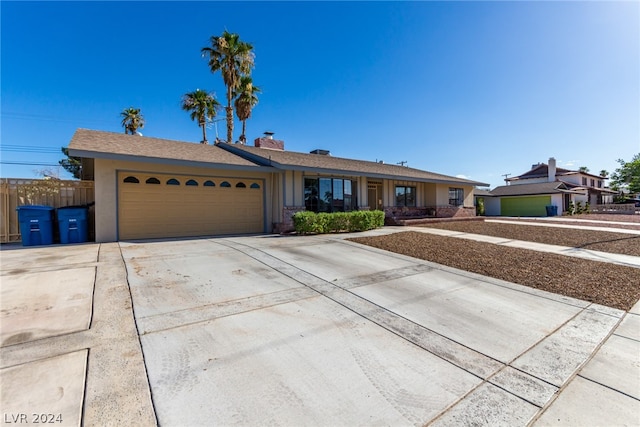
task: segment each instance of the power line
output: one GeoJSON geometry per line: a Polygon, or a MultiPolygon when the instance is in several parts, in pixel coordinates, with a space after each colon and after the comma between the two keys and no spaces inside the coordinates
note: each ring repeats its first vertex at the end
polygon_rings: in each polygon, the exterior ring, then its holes
{"type": "Polygon", "coordinates": [[[61,166],[58,164],[40,162],[28,162],[8,161],[0,161],[0,164],[19,165],[43,166],[61,166]]]}
{"type": "Polygon", "coordinates": [[[15,152],[42,153],[61,153],[61,149],[57,148],[38,146],[13,145],[13,144],[2,144],[0,147],[0,151],[15,152]]]}
{"type": "Polygon", "coordinates": [[[79,123],[115,123],[111,120],[107,120],[83,119],[75,117],[66,118],[46,115],[29,114],[25,113],[9,112],[5,112],[3,111],[0,115],[3,119],[27,120],[36,121],[51,121],[56,122],[79,123]]]}

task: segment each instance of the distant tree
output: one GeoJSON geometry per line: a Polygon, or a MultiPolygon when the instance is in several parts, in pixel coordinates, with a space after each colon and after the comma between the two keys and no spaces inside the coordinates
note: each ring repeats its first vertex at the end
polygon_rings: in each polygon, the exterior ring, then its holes
{"type": "Polygon", "coordinates": [[[44,179],[59,180],[60,180],[60,175],[59,170],[57,170],[51,167],[47,167],[43,168],[39,168],[32,171],[39,176],[43,177],[44,179]]]}
{"type": "Polygon", "coordinates": [[[611,176],[610,181],[611,188],[618,191],[623,189],[627,189],[629,193],[634,194],[640,193],[640,152],[634,156],[630,162],[626,162],[622,159],[618,159],[617,161],[620,165],[611,176]]]}
{"type": "Polygon", "coordinates": [[[234,95],[236,97],[235,102],[236,114],[238,118],[242,123],[242,133],[240,137],[240,140],[243,144],[246,143],[246,120],[250,118],[252,110],[258,103],[258,99],[257,94],[262,92],[259,87],[253,85],[252,78],[249,76],[242,76],[240,80],[240,84],[234,95]]]}
{"type": "Polygon", "coordinates": [[[140,109],[131,107],[123,110],[120,114],[122,118],[121,124],[123,127],[125,132],[135,136],[137,130],[144,128],[145,121],[140,109]]]}
{"type": "Polygon", "coordinates": [[[608,171],[603,169],[603,170],[600,171],[599,176],[603,178],[608,178],[609,174],[609,172],[608,171]]]}
{"type": "Polygon", "coordinates": [[[586,173],[590,172],[589,171],[589,168],[585,166],[583,166],[579,168],[579,172],[586,173]]]}
{"type": "Polygon", "coordinates": [[[184,110],[191,113],[190,117],[192,121],[197,121],[198,125],[202,128],[203,139],[200,143],[207,144],[206,129],[206,125],[213,120],[217,113],[217,111],[221,104],[215,99],[215,95],[199,89],[196,89],[196,91],[183,94],[181,107],[184,110]]]}
{"type": "Polygon", "coordinates": [[[61,147],[61,152],[67,157],[59,161],[59,164],[72,175],[75,179],[81,179],[81,158],[77,157],[70,156],[67,147],[61,147]]]}
{"type": "Polygon", "coordinates": [[[227,90],[226,94],[227,102],[226,110],[227,130],[227,142],[233,142],[233,109],[232,104],[234,93],[239,87],[241,76],[250,74],[251,70],[254,66],[254,58],[253,47],[251,44],[241,41],[238,34],[230,33],[225,30],[221,36],[212,36],[210,39],[210,46],[201,49],[202,55],[208,58],[208,64],[212,73],[220,71],[227,90]]]}

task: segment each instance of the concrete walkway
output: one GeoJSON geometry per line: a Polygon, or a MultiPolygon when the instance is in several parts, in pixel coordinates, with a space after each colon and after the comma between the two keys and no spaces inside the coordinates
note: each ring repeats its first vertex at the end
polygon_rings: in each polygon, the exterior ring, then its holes
{"type": "MultiPolygon", "coordinates": [[[[640,303],[628,313],[348,242],[345,235],[300,237],[256,236],[4,249],[0,253],[2,290],[1,400],[4,424],[34,423],[33,414],[50,414],[61,425],[380,425],[640,425],[640,303]]],[[[404,230],[408,228],[385,228],[364,233],[373,236],[404,230]]]]}
{"type": "Polygon", "coordinates": [[[607,227],[588,225],[583,224],[596,223],[622,225],[630,225],[640,227],[640,223],[620,222],[581,220],[571,220],[554,217],[549,217],[550,219],[545,220],[541,218],[529,218],[525,221],[512,220],[506,219],[493,219],[489,218],[485,219],[485,222],[492,223],[500,223],[533,226],[538,226],[556,228],[565,228],[585,230],[618,233],[640,235],[640,229],[620,228],[607,226],[607,227]],[[554,223],[557,221],[565,221],[568,223],[554,223]]]}
{"type": "MultiPolygon", "coordinates": [[[[484,235],[427,227],[403,227],[402,231],[415,231],[449,237],[459,238],[472,240],[500,245],[556,254],[621,265],[637,268],[640,268],[640,257],[628,255],[611,253],[578,248],[569,247],[526,241],[516,240],[484,235]]],[[[566,225],[565,228],[576,228],[566,225]]],[[[539,224],[532,224],[532,226],[539,226],[539,224]]],[[[603,231],[601,227],[599,231],[603,231]]]]}

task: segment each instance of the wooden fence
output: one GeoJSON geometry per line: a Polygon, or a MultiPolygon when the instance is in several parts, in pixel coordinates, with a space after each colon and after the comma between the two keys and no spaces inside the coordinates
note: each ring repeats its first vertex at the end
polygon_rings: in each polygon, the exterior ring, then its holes
{"type": "MultiPolygon", "coordinates": [[[[21,241],[17,207],[27,205],[41,205],[55,207],[87,205],[94,202],[94,181],[83,181],[36,179],[23,179],[1,178],[0,183],[0,243],[17,242],[21,241]]],[[[94,230],[94,209],[89,209],[88,221],[89,239],[93,240],[94,230]]]]}

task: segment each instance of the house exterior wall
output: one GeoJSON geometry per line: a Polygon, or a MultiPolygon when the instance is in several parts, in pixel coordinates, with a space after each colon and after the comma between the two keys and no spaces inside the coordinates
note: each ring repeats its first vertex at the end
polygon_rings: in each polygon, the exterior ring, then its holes
{"type": "Polygon", "coordinates": [[[266,223],[271,224],[273,220],[273,203],[279,199],[278,191],[274,194],[273,178],[276,174],[260,172],[226,170],[209,168],[199,168],[184,166],[174,166],[163,164],[95,159],[95,226],[96,242],[109,242],[118,240],[118,180],[117,175],[119,171],[146,172],[153,172],[164,175],[168,174],[224,177],[235,178],[253,178],[265,180],[265,209],[266,223]]]}
{"type": "MultiPolygon", "coordinates": [[[[382,182],[382,189],[383,209],[388,217],[393,217],[402,215],[413,216],[436,216],[440,217],[475,216],[473,186],[463,185],[436,184],[403,180],[373,179],[382,182]],[[399,185],[416,187],[416,208],[402,208],[395,206],[395,188],[399,185]],[[460,207],[450,206],[448,196],[450,187],[463,188],[464,192],[464,204],[460,207]]],[[[326,174],[306,173],[299,171],[287,171],[274,178],[279,183],[275,186],[281,189],[283,197],[281,208],[276,208],[277,212],[272,215],[275,232],[287,232],[293,230],[293,215],[297,212],[305,210],[304,191],[304,178],[316,178],[320,177],[350,179],[357,182],[357,190],[356,190],[358,209],[369,210],[368,192],[367,185],[369,179],[365,176],[354,176],[338,174],[326,174]]],[[[274,206],[278,206],[277,193],[273,192],[273,200],[274,206]]]]}
{"type": "Polygon", "coordinates": [[[545,177],[535,178],[529,178],[511,181],[510,180],[509,185],[534,184],[532,183],[545,183],[549,181],[548,177],[546,175],[545,177]]]}

